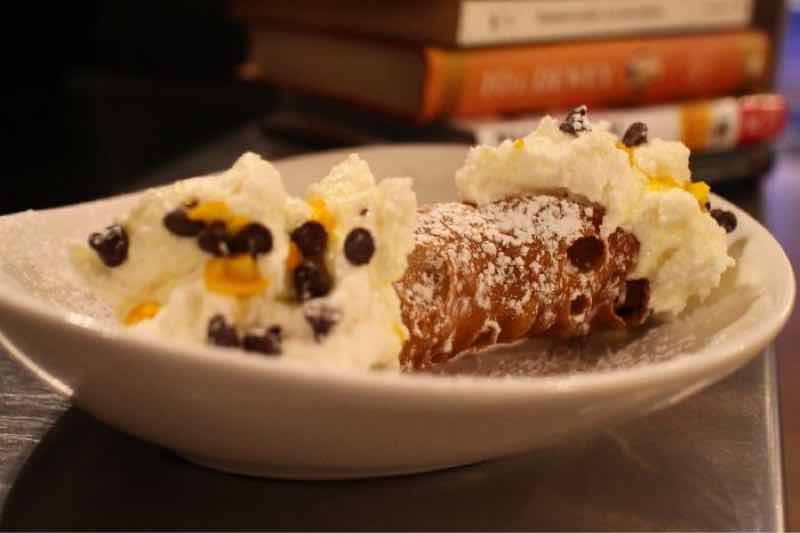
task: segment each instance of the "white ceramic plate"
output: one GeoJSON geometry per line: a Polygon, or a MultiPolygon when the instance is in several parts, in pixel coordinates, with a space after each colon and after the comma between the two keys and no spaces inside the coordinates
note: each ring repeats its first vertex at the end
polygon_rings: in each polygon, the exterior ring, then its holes
{"type": "MultiPolygon", "coordinates": [[[[784,325],[794,300],[795,284],[789,262],[777,242],[754,219],[715,196],[711,203],[735,211],[740,227],[730,235],[732,252],[739,262],[712,297],[675,323],[655,325],[627,336],[599,335],[586,342],[531,341],[468,357],[439,370],[445,375],[404,375],[315,368],[301,362],[259,357],[252,354],[139,337],[114,326],[106,307],[92,298],[71,273],[64,250],[69,239],[82,239],[133,204],[136,194],[91,203],[0,218],[0,325],[4,343],[15,358],[76,404],[112,426],[174,450],[195,461],[218,468],[250,474],[297,478],[347,478],[432,470],[526,451],[578,433],[639,416],[672,404],[717,381],[759,354],[784,325]]],[[[451,145],[406,145],[361,149],[377,176],[408,175],[416,177],[416,189],[422,202],[454,199],[452,173],[463,161],[465,147],[451,145]]],[[[346,150],[281,161],[278,165],[291,192],[298,193],[346,156],[346,150]]]]}

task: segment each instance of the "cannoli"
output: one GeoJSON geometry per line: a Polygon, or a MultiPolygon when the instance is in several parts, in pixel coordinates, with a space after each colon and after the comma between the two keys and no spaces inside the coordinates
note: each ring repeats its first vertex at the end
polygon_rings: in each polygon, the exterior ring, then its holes
{"type": "Polygon", "coordinates": [[[668,319],[681,313],[690,300],[702,301],[719,283],[721,274],[734,263],[727,253],[726,231],[735,228],[735,216],[708,205],[708,186],[691,181],[687,150],[681,143],[647,139],[646,125],[635,123],[621,139],[603,128],[592,125],[583,106],[561,121],[548,117],[527,137],[472,149],[454,179],[460,201],[418,207],[409,178],[389,178],[377,183],[366,162],[353,154],[298,198],[287,194],[276,168],[255,154],[247,154],[219,176],[189,180],[146,193],[131,212],[72,247],[71,258],[79,273],[113,306],[125,327],[142,333],[241,350],[262,357],[286,357],[345,367],[424,369],[465,352],[532,336],[576,337],[598,329],[635,327],[654,315],[668,319]]]}
{"type": "Polygon", "coordinates": [[[461,203],[445,203],[421,208],[418,213],[414,249],[409,256],[406,272],[395,286],[400,297],[403,320],[410,333],[400,356],[403,366],[420,369],[451,358],[456,354],[526,337],[545,335],[570,337],[588,334],[593,327],[622,327],[641,324],[648,314],[647,280],[627,280],[638,256],[639,243],[633,235],[619,228],[606,238],[600,234],[604,211],[601,206],[563,196],[538,195],[513,198],[478,206],[461,203]],[[631,288],[640,284],[642,291],[631,288]]]}

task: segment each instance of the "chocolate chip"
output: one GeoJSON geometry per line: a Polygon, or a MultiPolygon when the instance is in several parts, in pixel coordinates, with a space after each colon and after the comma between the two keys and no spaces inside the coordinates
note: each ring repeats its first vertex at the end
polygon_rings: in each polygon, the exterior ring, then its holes
{"type": "Polygon", "coordinates": [[[573,109],[573,110],[568,113],[564,120],[559,126],[559,128],[562,132],[576,136],[580,133],[591,131],[591,126],[587,117],[588,110],[587,106],[583,105],[573,109]]]}
{"type": "Polygon", "coordinates": [[[344,245],[344,253],[347,259],[354,265],[368,264],[375,251],[375,245],[371,234],[366,228],[354,228],[347,236],[344,245]]]}
{"type": "Polygon", "coordinates": [[[211,221],[199,234],[197,238],[198,246],[203,250],[216,256],[220,256],[227,255],[229,248],[227,243],[228,237],[225,223],[221,221],[211,221]]]}
{"type": "Polygon", "coordinates": [[[736,229],[738,221],[734,213],[729,211],[716,208],[711,210],[710,214],[721,227],[724,228],[727,233],[730,233],[736,229]]]}
{"type": "Polygon", "coordinates": [[[621,306],[615,308],[615,313],[628,325],[638,325],[644,322],[649,312],[648,305],[649,307],[650,289],[648,279],[636,279],[626,281],[625,299],[621,306]]]}
{"type": "Polygon", "coordinates": [[[568,257],[571,263],[581,271],[585,271],[594,270],[600,267],[603,263],[605,251],[605,244],[601,239],[595,236],[585,236],[577,239],[568,247],[567,252],[568,257]]]}
{"type": "Polygon", "coordinates": [[[163,219],[164,226],[173,234],[183,237],[192,237],[197,236],[204,228],[206,224],[202,221],[189,219],[186,209],[178,208],[166,214],[163,219]]]}
{"type": "Polygon", "coordinates": [[[207,328],[207,338],[209,343],[217,346],[230,347],[238,347],[240,343],[237,332],[234,326],[228,324],[222,315],[216,314],[209,320],[207,328]]]}
{"type": "Polygon", "coordinates": [[[337,310],[328,306],[321,305],[315,306],[307,306],[304,310],[304,318],[310,326],[314,334],[315,341],[320,342],[326,336],[327,336],[340,319],[341,313],[337,310]]]}
{"type": "Polygon", "coordinates": [[[321,223],[314,221],[308,221],[295,229],[291,234],[291,240],[297,245],[304,257],[313,257],[321,255],[324,251],[327,243],[327,233],[324,227],[321,223]]]}
{"type": "Polygon", "coordinates": [[[329,293],[332,287],[332,279],[325,268],[312,261],[306,260],[294,269],[292,274],[295,290],[299,300],[304,301],[313,298],[322,297],[329,293]]]}
{"type": "Polygon", "coordinates": [[[228,241],[228,247],[231,254],[249,253],[254,256],[271,251],[273,244],[272,234],[268,228],[258,223],[250,223],[245,226],[228,241]]]}
{"type": "Polygon", "coordinates": [[[368,214],[368,209],[366,208],[362,208],[360,212],[360,216],[364,217],[365,216],[368,214]]]}
{"type": "Polygon", "coordinates": [[[88,243],[96,252],[104,264],[109,267],[115,267],[121,265],[128,257],[129,239],[126,230],[120,224],[114,224],[106,228],[102,233],[96,232],[91,234],[88,239],[88,243]]]}
{"type": "Polygon", "coordinates": [[[262,353],[268,355],[280,355],[282,351],[281,345],[282,341],[282,327],[275,325],[266,329],[263,334],[246,334],[243,340],[243,348],[247,351],[262,353]]]}
{"type": "Polygon", "coordinates": [[[641,122],[634,122],[629,126],[622,139],[623,144],[627,147],[633,147],[638,146],[647,142],[648,129],[647,125],[641,122]]]}

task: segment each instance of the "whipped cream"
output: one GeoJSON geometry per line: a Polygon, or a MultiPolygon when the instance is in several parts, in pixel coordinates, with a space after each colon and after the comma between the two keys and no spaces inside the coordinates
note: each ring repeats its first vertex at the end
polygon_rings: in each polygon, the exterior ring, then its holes
{"type": "Polygon", "coordinates": [[[634,147],[626,147],[602,125],[574,134],[562,131],[557,120],[546,116],[531,134],[523,138],[505,141],[496,147],[478,146],[470,151],[464,164],[456,173],[455,179],[461,200],[479,205],[514,196],[564,190],[604,206],[606,210],[602,230],[607,236],[620,227],[634,234],[640,242],[640,257],[630,278],[646,278],[650,281],[652,310],[663,316],[673,316],[681,312],[692,298],[702,300],[719,284],[722,273],[735,263],[728,255],[726,233],[705,209],[708,190],[706,184],[692,182],[689,167],[689,150],[682,143],[656,139],[634,147]]]}
{"type": "Polygon", "coordinates": [[[70,253],[76,269],[114,307],[121,321],[134,330],[188,341],[241,346],[254,345],[283,356],[307,359],[323,364],[366,368],[398,366],[398,356],[408,333],[402,322],[399,301],[392,285],[406,270],[406,258],[412,247],[417,202],[408,178],[389,178],[377,183],[366,162],[353,155],[332,169],[329,175],[310,187],[303,198],[288,196],[276,168],[255,154],[247,153],[221,175],[182,181],[167,187],[148,191],[133,210],[114,223],[127,235],[127,257],[118,265],[108,266],[100,253],[85,244],[74,245],[70,253]],[[308,222],[325,231],[326,243],[320,253],[308,258],[294,232],[308,222]],[[254,224],[270,233],[269,247],[262,238],[257,253],[237,253],[233,237],[254,224]],[[207,230],[215,224],[226,237],[201,246],[206,233],[187,235],[169,228],[165,218],[178,212],[185,227],[197,224],[207,230]],[[299,289],[294,270],[307,264],[316,277],[299,289]]]}

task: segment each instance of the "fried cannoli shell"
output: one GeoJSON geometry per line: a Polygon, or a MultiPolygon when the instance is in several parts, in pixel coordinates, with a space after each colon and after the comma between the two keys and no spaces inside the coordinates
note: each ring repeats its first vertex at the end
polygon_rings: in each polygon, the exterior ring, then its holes
{"type": "Polygon", "coordinates": [[[403,320],[410,333],[400,356],[404,368],[423,369],[447,360],[462,352],[533,336],[571,337],[585,335],[594,329],[621,328],[642,323],[647,318],[649,288],[646,280],[626,280],[635,265],[640,245],[634,235],[619,229],[605,237],[600,234],[604,211],[601,206],[577,199],[554,195],[537,195],[509,199],[479,206],[457,203],[444,203],[420,208],[415,235],[415,245],[405,275],[395,286],[401,305],[403,320]]]}

